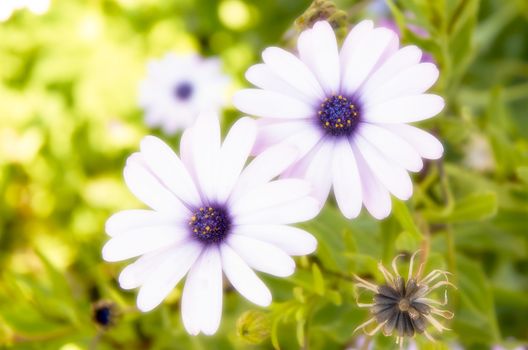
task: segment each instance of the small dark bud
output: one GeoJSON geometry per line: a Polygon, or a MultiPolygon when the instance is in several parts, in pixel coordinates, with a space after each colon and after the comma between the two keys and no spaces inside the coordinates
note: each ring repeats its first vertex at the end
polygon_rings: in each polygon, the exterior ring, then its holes
{"type": "Polygon", "coordinates": [[[92,309],[92,318],[95,323],[100,327],[106,329],[112,327],[116,322],[119,316],[119,311],[115,303],[111,301],[104,300],[100,300],[93,304],[92,309]]]}

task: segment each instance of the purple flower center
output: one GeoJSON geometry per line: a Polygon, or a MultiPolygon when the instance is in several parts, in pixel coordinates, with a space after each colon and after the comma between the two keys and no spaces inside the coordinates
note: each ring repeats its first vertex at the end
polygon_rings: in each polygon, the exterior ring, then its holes
{"type": "Polygon", "coordinates": [[[191,96],[194,90],[193,85],[189,82],[185,81],[176,85],[173,92],[175,97],[180,100],[188,100],[191,96]]]}
{"type": "Polygon", "coordinates": [[[351,134],[357,126],[360,116],[360,108],[358,104],[354,99],[340,95],[333,95],[330,97],[326,98],[320,105],[317,115],[320,125],[327,133],[333,136],[347,136],[351,134]]]}
{"type": "Polygon", "coordinates": [[[189,224],[192,234],[199,240],[204,243],[217,243],[222,241],[230,231],[231,227],[231,219],[226,209],[221,206],[211,205],[213,206],[203,206],[194,211],[194,212],[190,219],[189,224]]]}

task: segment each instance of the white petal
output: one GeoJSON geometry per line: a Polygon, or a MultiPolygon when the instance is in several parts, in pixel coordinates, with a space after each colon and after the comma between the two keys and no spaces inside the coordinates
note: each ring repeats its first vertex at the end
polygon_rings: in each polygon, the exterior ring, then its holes
{"type": "Polygon", "coordinates": [[[255,273],[233,249],[226,244],[221,244],[220,249],[223,269],[226,276],[235,289],[248,300],[260,306],[267,306],[271,303],[272,297],[271,292],[255,273]]]}
{"type": "Polygon", "coordinates": [[[186,274],[199,256],[204,246],[192,240],[173,249],[165,260],[155,268],[151,270],[149,275],[140,289],[137,300],[137,306],[141,311],[146,312],[151,310],[160,304],[186,274]]]}
{"type": "Polygon", "coordinates": [[[128,259],[182,241],[188,237],[188,233],[185,227],[174,225],[166,225],[164,226],[156,226],[140,228],[135,229],[111,238],[103,247],[102,253],[104,260],[112,262],[128,259]]]}
{"type": "Polygon", "coordinates": [[[370,32],[367,38],[364,38],[358,46],[357,50],[352,53],[345,64],[347,68],[345,72],[344,72],[342,88],[345,93],[350,95],[354,94],[368,76],[376,66],[384,54],[391,46],[396,36],[392,31],[384,28],[376,28],[370,32]]]}
{"type": "Polygon", "coordinates": [[[303,157],[305,155],[314,148],[316,144],[320,142],[324,135],[320,128],[312,124],[309,128],[303,129],[298,132],[294,133],[288,137],[284,140],[284,144],[291,145],[297,148],[299,152],[299,157],[303,157]]]}
{"type": "Polygon", "coordinates": [[[337,93],[340,87],[340,65],[336,38],[333,30],[329,23],[325,21],[319,21],[314,25],[312,30],[308,30],[300,34],[298,41],[298,48],[301,59],[314,73],[327,95],[337,93]]]}
{"type": "Polygon", "coordinates": [[[356,157],[356,160],[360,174],[360,178],[362,186],[362,190],[363,202],[366,208],[372,216],[380,220],[386,217],[390,214],[392,204],[390,194],[373,173],[367,164],[357,147],[352,142],[352,146],[356,157]]]}
{"type": "Polygon", "coordinates": [[[286,277],[292,275],[295,269],[295,263],[291,257],[278,248],[271,244],[241,235],[231,234],[227,239],[227,244],[251,267],[259,271],[280,277],[286,277]]]}
{"type": "Polygon", "coordinates": [[[415,65],[402,71],[391,79],[380,85],[374,89],[367,91],[363,94],[362,101],[365,106],[369,106],[381,103],[402,96],[415,95],[423,93],[431,87],[436,81],[439,75],[439,72],[435,65],[431,63],[420,63],[422,64],[415,65]]]}
{"type": "Polygon", "coordinates": [[[350,59],[352,55],[356,53],[359,48],[361,43],[367,38],[369,37],[369,34],[372,30],[374,25],[371,20],[363,20],[354,27],[347,36],[342,46],[340,53],[340,64],[343,69],[342,76],[345,76],[345,70],[350,69],[354,69],[354,67],[347,67],[347,63],[350,59]]]}
{"type": "Polygon", "coordinates": [[[443,154],[444,148],[438,139],[432,135],[420,129],[410,125],[402,124],[387,124],[383,126],[388,129],[408,142],[423,158],[430,159],[439,159],[443,154]]]}
{"type": "Polygon", "coordinates": [[[244,89],[236,93],[233,98],[234,105],[241,111],[248,114],[267,118],[288,119],[305,119],[314,116],[314,108],[302,101],[273,91],[254,89],[244,89]]]}
{"type": "Polygon", "coordinates": [[[220,254],[216,245],[211,245],[204,250],[189,272],[184,288],[181,303],[182,317],[184,326],[190,335],[196,335],[202,332],[207,335],[211,335],[215,333],[218,328],[220,322],[222,310],[222,274],[220,254]]]}
{"type": "Polygon", "coordinates": [[[133,194],[140,200],[152,209],[162,212],[172,212],[178,217],[184,216],[188,214],[188,210],[178,198],[173,194],[160,182],[158,178],[149,171],[143,164],[138,154],[136,154],[128,158],[124,171],[124,178],[127,185],[133,194]]]}
{"type": "Polygon", "coordinates": [[[119,275],[119,283],[121,288],[126,289],[133,289],[141,286],[150,275],[152,271],[158,267],[172,252],[176,248],[173,246],[169,246],[144,254],[135,261],[124,268],[119,275]]]}
{"type": "Polygon", "coordinates": [[[383,127],[367,123],[360,123],[357,132],[378,149],[386,158],[390,159],[400,166],[410,171],[417,172],[421,170],[423,166],[422,160],[418,152],[405,140],[383,127]]]}
{"type": "Polygon", "coordinates": [[[324,92],[313,74],[303,62],[294,55],[280,48],[274,47],[269,47],[262,52],[262,57],[267,66],[277,75],[289,84],[305,95],[313,100],[318,101],[324,99],[324,92]]]}
{"type": "Polygon", "coordinates": [[[265,64],[257,64],[252,66],[246,71],[245,76],[247,80],[259,88],[276,92],[305,102],[311,105],[311,99],[283,80],[277,75],[265,64]]]}
{"type": "Polygon", "coordinates": [[[431,94],[422,94],[411,96],[399,97],[383,103],[365,108],[363,116],[366,121],[378,123],[405,123],[414,122],[430,118],[441,112],[444,106],[444,100],[439,96],[431,94]]]}
{"type": "Polygon", "coordinates": [[[353,139],[353,141],[361,153],[366,162],[378,180],[392,193],[397,197],[403,200],[407,200],[412,194],[413,189],[411,180],[407,172],[402,168],[394,164],[383,156],[380,152],[360,135],[356,134],[353,139]]]}
{"type": "Polygon", "coordinates": [[[134,209],[132,210],[124,210],[114,214],[106,221],[105,227],[106,233],[110,236],[115,236],[136,228],[174,224],[180,223],[182,219],[170,214],[157,212],[150,210],[134,209]]]}
{"type": "Polygon", "coordinates": [[[220,147],[220,128],[218,116],[212,112],[206,112],[201,114],[194,126],[192,127],[191,142],[192,161],[194,165],[195,174],[199,184],[202,194],[211,200],[214,192],[216,169],[216,164],[220,147]]]}
{"type": "Polygon", "coordinates": [[[361,89],[361,93],[366,93],[375,89],[389,80],[402,71],[419,63],[422,55],[421,50],[415,46],[407,46],[402,48],[389,57],[378,69],[376,69],[365,83],[361,89]]]}
{"type": "Polygon", "coordinates": [[[235,123],[230,130],[222,146],[220,153],[219,167],[217,176],[216,191],[216,200],[223,203],[229,196],[238,179],[240,173],[246,162],[255,141],[256,135],[256,126],[254,121],[249,118],[242,118],[235,123]]]}
{"type": "Polygon", "coordinates": [[[241,195],[239,199],[231,202],[231,212],[234,216],[238,216],[272,207],[300,199],[309,195],[312,189],[310,183],[306,181],[298,179],[284,179],[270,182],[261,186],[252,189],[241,195]]]}
{"type": "MultiPolygon", "coordinates": [[[[180,144],[180,157],[182,162],[185,166],[190,175],[194,179],[196,179],[196,175],[195,168],[194,164],[192,160],[193,155],[192,152],[192,147],[191,143],[192,139],[192,127],[188,127],[183,133],[181,137],[180,144]]],[[[199,188],[196,189],[200,192],[199,188]]]]}
{"type": "Polygon", "coordinates": [[[317,247],[317,240],[309,233],[304,230],[298,228],[285,225],[264,225],[243,225],[234,227],[234,233],[240,235],[248,236],[255,239],[275,245],[289,255],[296,256],[306,255],[314,252],[317,247]]]}
{"type": "Polygon", "coordinates": [[[294,162],[299,152],[294,148],[290,146],[278,145],[268,149],[252,160],[250,164],[243,170],[231,195],[229,201],[231,203],[251,189],[258,187],[268,182],[272,179],[276,177],[281,173],[290,165],[294,162]]]}
{"type": "Polygon", "coordinates": [[[262,118],[257,121],[258,129],[258,133],[252,153],[252,154],[257,155],[270,147],[275,145],[283,141],[293,135],[307,130],[313,128],[312,123],[304,119],[292,119],[284,121],[280,120],[275,120],[267,118],[262,118]]]}
{"type": "Polygon", "coordinates": [[[321,208],[323,207],[328,196],[332,181],[332,174],[329,170],[331,166],[332,156],[335,146],[334,142],[324,140],[320,148],[314,156],[307,168],[304,177],[304,178],[314,185],[314,195],[319,201],[321,208]]]}
{"type": "Polygon", "coordinates": [[[321,203],[314,198],[308,197],[303,197],[303,198],[284,203],[257,211],[241,215],[234,219],[235,223],[240,225],[245,224],[258,224],[262,223],[271,224],[288,224],[301,222],[309,220],[315,217],[319,212],[321,208],[321,203]]]}
{"type": "Polygon", "coordinates": [[[198,192],[192,179],[184,165],[176,154],[163,141],[156,137],[152,136],[146,136],[141,143],[141,152],[147,165],[157,176],[164,185],[181,200],[191,206],[199,204],[200,198],[198,192]]]}
{"type": "Polygon", "coordinates": [[[348,139],[344,138],[336,142],[334,151],[331,171],[333,175],[333,183],[336,200],[339,207],[344,216],[350,219],[358,216],[362,206],[362,190],[356,160],[348,139]]]}

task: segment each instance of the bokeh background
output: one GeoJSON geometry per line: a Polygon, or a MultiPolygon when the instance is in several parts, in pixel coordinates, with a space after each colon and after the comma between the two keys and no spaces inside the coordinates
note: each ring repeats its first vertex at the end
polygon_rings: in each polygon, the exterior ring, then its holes
{"type": "MultiPolygon", "coordinates": [[[[141,206],[123,184],[122,173],[125,158],[137,149],[141,137],[156,133],[176,148],[179,135],[167,136],[144,125],[142,112],[137,105],[138,82],[145,76],[147,61],[171,52],[198,52],[207,56],[219,56],[232,80],[232,91],[247,85],[242,75],[250,65],[259,61],[261,49],[271,45],[291,46],[299,28],[293,22],[305,12],[302,23],[314,18],[307,0],[54,0],[8,12],[8,0],[0,0],[0,348],[29,349],[273,349],[336,349],[355,348],[361,339],[352,331],[369,316],[356,307],[352,273],[382,281],[375,267],[379,259],[387,263],[400,251],[410,253],[421,247],[429,251],[428,268],[444,268],[453,272],[458,291],[451,290],[449,307],[457,315],[435,344],[418,337],[415,345],[422,349],[489,349],[496,345],[510,350],[528,343],[528,4],[525,0],[407,0],[382,2],[342,0],[335,3],[349,16],[337,26],[351,25],[366,17],[397,21],[404,43],[414,43],[428,51],[442,72],[434,90],[447,98],[444,113],[421,126],[436,133],[446,147],[445,159],[428,164],[423,172],[414,176],[415,194],[407,204],[395,200],[392,216],[380,222],[364,214],[354,221],[344,220],[331,200],[319,217],[304,226],[318,237],[319,247],[316,255],[298,260],[298,273],[285,280],[264,277],[275,297],[270,309],[258,309],[226,286],[223,323],[214,337],[189,337],[182,327],[179,310],[180,289],[176,289],[160,307],[145,315],[134,309],[136,291],[121,291],[115,279],[124,265],[102,262],[101,247],[105,241],[104,222],[111,212],[141,206]],[[118,314],[111,327],[103,328],[93,320],[93,308],[104,299],[118,314]]],[[[375,349],[396,349],[392,339],[379,336],[371,342],[375,349]]],[[[230,107],[224,112],[224,130],[239,114],[230,107]]]]}

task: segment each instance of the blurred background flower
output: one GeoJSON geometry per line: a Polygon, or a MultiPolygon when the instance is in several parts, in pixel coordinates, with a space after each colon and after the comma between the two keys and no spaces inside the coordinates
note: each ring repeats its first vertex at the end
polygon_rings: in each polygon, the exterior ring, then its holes
{"type": "MultiPolygon", "coordinates": [[[[135,292],[120,291],[115,277],[125,265],[103,263],[100,250],[105,240],[104,223],[110,213],[140,206],[123,183],[122,172],[126,157],[137,149],[141,138],[150,133],[161,136],[161,131],[146,127],[143,110],[138,107],[138,84],[147,76],[146,63],[169,52],[176,54],[194,52],[205,57],[219,57],[234,90],[248,85],[243,75],[249,66],[260,61],[260,51],[272,44],[292,49],[288,35],[295,36],[294,22],[311,5],[309,0],[125,0],[59,1],[51,1],[48,11],[38,16],[26,9],[11,11],[0,25],[0,348],[62,350],[97,349],[268,349],[277,344],[283,349],[342,349],[357,337],[351,333],[368,315],[353,303],[352,273],[382,281],[375,264],[381,259],[386,263],[399,251],[413,252],[426,241],[430,246],[429,264],[455,273],[458,290],[449,301],[456,316],[436,345],[417,341],[418,348],[448,348],[455,342],[468,349],[490,349],[494,344],[514,348],[528,343],[528,281],[528,97],[528,3],[522,0],[389,1],[390,15],[401,29],[411,24],[427,30],[427,38],[402,29],[401,38],[403,45],[413,44],[432,54],[442,74],[434,92],[447,100],[443,114],[419,126],[435,133],[445,146],[445,159],[440,163],[428,163],[420,174],[414,175],[414,196],[406,205],[394,200],[392,216],[380,222],[364,215],[353,221],[345,220],[331,201],[317,219],[302,226],[318,237],[319,245],[315,257],[297,259],[298,271],[288,279],[263,278],[275,297],[269,312],[270,336],[253,346],[238,335],[236,320],[252,306],[230,290],[226,290],[222,326],[214,337],[188,337],[181,324],[178,307],[182,289],[173,290],[161,307],[145,316],[134,310],[135,292]],[[111,300],[122,313],[118,322],[102,334],[92,319],[92,305],[99,300],[111,300]],[[491,156],[493,167],[467,167],[466,157],[482,147],[471,143],[475,135],[485,140],[487,160],[491,156]]],[[[350,25],[372,15],[367,9],[371,1],[339,0],[334,4],[348,15],[347,21],[340,12],[336,25],[350,25]]],[[[226,130],[240,114],[231,108],[225,109],[222,127],[226,130]]],[[[381,336],[371,340],[377,350],[394,348],[394,342],[381,336]]],[[[178,135],[162,137],[174,148],[178,146],[178,135]]],[[[0,7],[12,9],[10,0],[0,0],[0,7]]]]}
{"type": "Polygon", "coordinates": [[[201,111],[212,111],[216,113],[220,112],[221,107],[226,104],[226,89],[230,79],[222,73],[221,62],[214,58],[203,58],[196,54],[184,54],[176,55],[168,52],[160,61],[149,61],[147,76],[140,86],[139,104],[145,111],[145,123],[151,127],[160,126],[165,133],[172,134],[178,130],[191,126],[201,111]]]}

